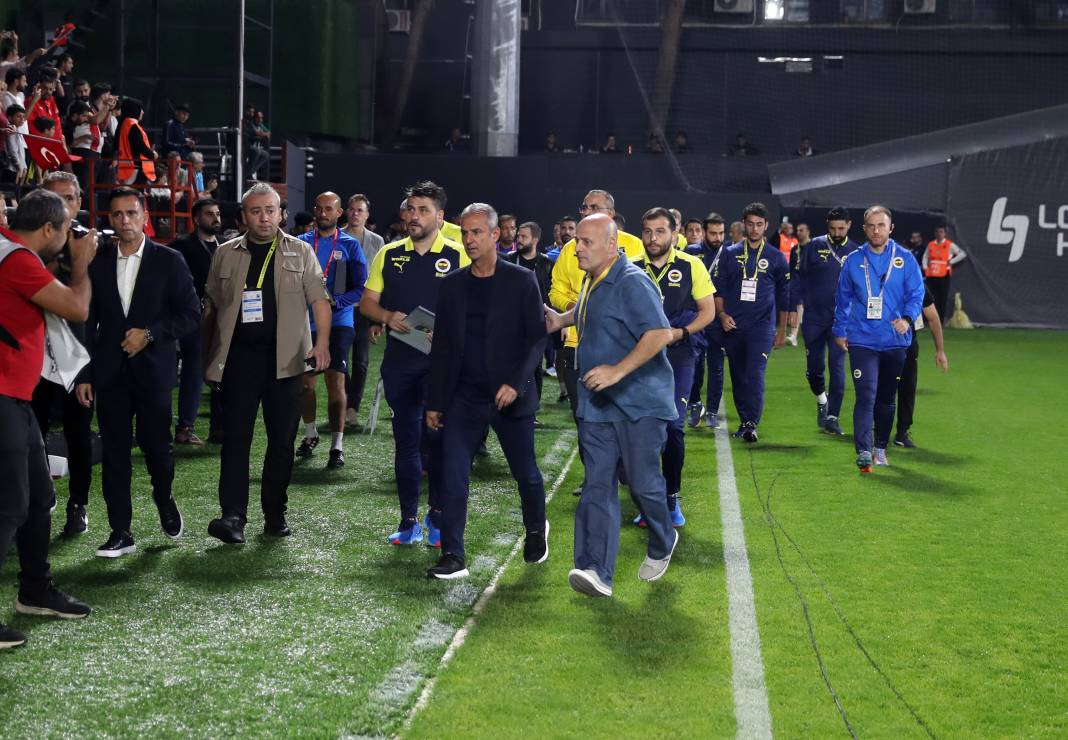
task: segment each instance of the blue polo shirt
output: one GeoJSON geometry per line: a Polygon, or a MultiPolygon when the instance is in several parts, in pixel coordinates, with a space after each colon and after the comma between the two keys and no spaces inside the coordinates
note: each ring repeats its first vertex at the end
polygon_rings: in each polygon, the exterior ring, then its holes
{"type": "MultiPolygon", "coordinates": [[[[359,241],[343,230],[336,228],[334,236],[322,236],[314,229],[298,237],[303,241],[309,244],[315,252],[324,275],[327,291],[335,300],[331,325],[338,326],[354,327],[354,307],[361,299],[368,273],[366,261],[359,241]],[[336,285],[336,279],[339,272],[338,266],[340,262],[345,262],[345,279],[343,285],[336,285]]],[[[315,330],[314,315],[309,311],[311,330],[315,330]]]]}
{"type": "MultiPolygon", "coordinates": [[[[630,262],[621,249],[618,258],[603,277],[594,283],[588,276],[584,280],[574,312],[580,338],[577,350],[577,368],[580,376],[596,366],[617,364],[633,350],[646,331],[670,327],[663,310],[660,292],[645,272],[630,262]]],[[[592,392],[579,381],[577,417],[588,422],[607,422],[634,421],[647,417],[671,420],[678,418],[674,402],[674,376],[665,351],[662,351],[613,386],[598,392],[592,392]]]]}
{"type": "Polygon", "coordinates": [[[902,317],[914,324],[921,314],[925,290],[922,274],[916,259],[908,249],[890,240],[881,254],[873,253],[868,243],[845,257],[838,284],[833,335],[847,338],[850,345],[864,347],[877,351],[908,347],[912,340],[912,329],[899,335],[892,326],[892,321],[902,317]],[[868,283],[864,280],[866,271],[873,295],[883,295],[882,317],[878,319],[867,319],[868,283]]]}

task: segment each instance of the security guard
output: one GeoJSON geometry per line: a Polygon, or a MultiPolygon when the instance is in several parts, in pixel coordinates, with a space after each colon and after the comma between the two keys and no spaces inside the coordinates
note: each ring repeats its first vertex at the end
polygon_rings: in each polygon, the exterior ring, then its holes
{"type": "Polygon", "coordinates": [[[893,422],[898,382],[912,338],[912,326],[919,319],[924,295],[924,284],[919,265],[908,250],[889,238],[894,226],[889,208],[874,204],[864,213],[864,228],[868,241],[844,260],[838,285],[833,332],[836,342],[842,350],[849,352],[856,397],[854,411],[854,441],[857,454],[856,464],[862,473],[869,473],[873,465],[888,466],[886,450],[893,422]]]}
{"type": "Polygon", "coordinates": [[[413,330],[404,321],[417,306],[434,312],[442,277],[470,263],[463,249],[440,232],[446,200],[445,189],[428,180],[411,186],[407,191],[408,237],[383,246],[373,260],[359,309],[370,321],[386,325],[390,334],[381,367],[386,400],[393,412],[392,424],[395,442],[395,469],[401,513],[400,527],[387,538],[394,545],[409,545],[423,541],[423,533],[417,516],[422,469],[421,449],[426,449],[430,510],[424,520],[428,546],[440,547],[440,534],[436,524],[436,501],[440,485],[440,438],[424,428],[426,383],[430,362],[428,355],[395,337],[413,330]]]}
{"type": "Polygon", "coordinates": [[[724,346],[730,365],[734,399],[740,425],[734,435],[749,443],[758,441],[757,429],[763,410],[766,365],[773,347],[782,347],[785,342],[790,275],[787,261],[780,251],[766,242],[765,235],[768,224],[768,209],[762,202],[748,204],[743,211],[744,240],[723,249],[712,276],[713,283],[718,286],[715,300],[719,326],[714,329],[714,335],[724,346]],[[778,306],[778,327],[774,317],[778,306]]]}
{"type": "MultiPolygon", "coordinates": [[[[710,324],[702,333],[706,345],[703,355],[699,352],[695,362],[694,381],[690,396],[689,415],[690,427],[697,428],[703,419],[709,429],[715,429],[718,425],[717,415],[722,395],[723,387],[724,350],[716,337],[714,324],[710,324]],[[705,382],[705,368],[706,362],[708,371],[707,390],[707,406],[702,405],[701,389],[705,382]]],[[[712,212],[703,220],[704,237],[701,243],[687,247],[687,253],[697,256],[710,274],[716,261],[721,253],[725,237],[725,221],[720,214],[712,212]]]]}
{"type": "Polygon", "coordinates": [[[948,298],[950,294],[950,283],[953,267],[965,259],[967,255],[961,247],[947,238],[946,227],[942,224],[934,229],[934,239],[928,243],[923,255],[922,262],[926,285],[931,291],[940,320],[945,324],[948,298]]]}
{"type": "MultiPolygon", "coordinates": [[[[673,343],[667,347],[667,357],[674,374],[674,401],[679,417],[667,423],[667,437],[662,459],[668,504],[673,526],[677,528],[686,523],[678,500],[685,454],[685,431],[687,398],[693,385],[695,358],[704,354],[703,331],[715,318],[714,289],[708,271],[699,258],[675,249],[678,225],[672,212],[660,206],[646,211],[642,221],[642,239],[646,254],[643,259],[635,260],[636,265],[644,270],[658,287],[662,296],[664,312],[672,329],[673,343]]],[[[646,524],[640,513],[633,522],[642,528],[646,524]]]]}
{"type": "Polygon", "coordinates": [[[817,427],[831,434],[842,435],[839,416],[844,396],[845,382],[844,352],[836,344],[831,330],[834,322],[835,300],[839,277],[845,258],[859,247],[848,235],[851,225],[850,215],[845,208],[837,207],[828,211],[826,218],[827,233],[798,248],[796,260],[796,273],[798,282],[796,286],[797,304],[804,307],[805,318],[801,330],[805,345],[807,363],[806,376],[812,392],[817,398],[817,427]],[[826,366],[829,371],[830,383],[828,388],[825,383],[824,372],[826,366]]]}
{"type": "MultiPolygon", "coordinates": [[[[572,237],[562,248],[553,268],[551,288],[549,296],[551,305],[560,312],[570,310],[576,303],[585,273],[580,267],[576,252],[576,240],[572,237]]],[[[575,362],[578,334],[574,327],[564,330],[564,347],[557,353],[556,364],[558,376],[564,384],[574,418],[578,404],[577,382],[578,378],[575,362]]],[[[613,220],[616,215],[613,196],[605,190],[595,189],[587,193],[579,210],[583,217],[603,213],[613,220]]],[[[641,239],[624,231],[618,231],[617,244],[631,261],[643,258],[645,253],[641,239]]],[[[581,487],[573,493],[579,496],[581,487]]],[[[580,441],[580,457],[582,454],[582,445],[580,441]]],[[[573,219],[564,220],[573,223],[573,219]]]]}

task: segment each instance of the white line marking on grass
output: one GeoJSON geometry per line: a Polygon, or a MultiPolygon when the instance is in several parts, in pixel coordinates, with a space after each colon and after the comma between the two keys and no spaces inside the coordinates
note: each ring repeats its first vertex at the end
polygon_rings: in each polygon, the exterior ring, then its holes
{"type": "MultiPolygon", "coordinates": [[[[499,579],[522,547],[522,539],[517,539],[509,554],[497,570],[474,606],[470,615],[459,630],[454,635],[439,664],[438,671],[428,679],[418,699],[407,716],[403,726],[404,731],[409,729],[416,715],[427,706],[436,683],[437,678],[451,661],[475,625],[477,616],[482,613],[486,605],[495,593],[499,579]]],[[[572,451],[565,464],[546,496],[546,506],[550,502],[563,483],[578,453],[577,446],[572,451]]],[[[547,454],[545,460],[558,459],[561,450],[573,441],[571,435],[562,435],[547,454]]]]}
{"type": "Polygon", "coordinates": [[[772,730],[756,615],[754,594],[726,419],[725,404],[721,401],[719,413],[720,423],[715,432],[718,479],[728,600],[730,643],[733,672],[733,691],[738,738],[772,738],[772,730]]]}

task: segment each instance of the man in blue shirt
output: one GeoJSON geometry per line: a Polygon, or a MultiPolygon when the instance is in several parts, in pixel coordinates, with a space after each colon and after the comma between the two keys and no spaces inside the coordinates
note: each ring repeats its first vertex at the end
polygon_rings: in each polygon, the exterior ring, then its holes
{"type": "Polygon", "coordinates": [[[575,325],[579,336],[576,363],[579,375],[577,416],[584,453],[585,480],[576,514],[574,567],[569,574],[569,585],[578,592],[593,596],[611,596],[619,540],[621,511],[617,491],[618,469],[622,465],[633,497],[645,519],[649,535],[647,556],[639,570],[639,578],[646,581],[658,580],[666,571],[679,536],[672,528],[666,500],[666,483],[661,471],[661,454],[666,442],[666,423],[678,416],[673,401],[674,378],[665,350],[674,337],[662,307],[658,289],[643,271],[630,262],[617,246],[617,226],[607,214],[597,213],[583,219],[577,230],[575,249],[580,268],[586,273],[575,306],[562,315],[546,308],[548,332],[575,325]]]}
{"type": "MultiPolygon", "coordinates": [[[[332,318],[330,334],[330,350],[331,364],[324,374],[328,395],[328,413],[332,435],[328,468],[344,467],[343,440],[347,402],[346,382],[349,371],[348,360],[355,337],[354,306],[360,302],[367,276],[367,265],[359,241],[336,226],[343,210],[339,196],[332,192],[325,192],[316,198],[313,209],[316,228],[300,236],[301,240],[310,244],[318,259],[332,304],[332,318]]],[[[319,441],[316,419],[316,374],[306,374],[304,378],[303,410],[302,414],[305,425],[305,435],[295,454],[300,458],[311,457],[319,441]]],[[[313,343],[317,332],[314,317],[310,315],[313,343]]]]}
{"type": "Polygon", "coordinates": [[[898,383],[912,337],[912,326],[920,317],[924,293],[924,283],[918,263],[909,251],[889,238],[893,228],[891,212],[885,206],[873,205],[864,212],[864,230],[869,241],[844,259],[838,285],[833,332],[838,347],[849,353],[856,397],[854,411],[854,441],[857,454],[856,464],[862,473],[869,473],[873,464],[887,466],[886,449],[893,421],[898,383]]]}
{"type": "Polygon", "coordinates": [[[827,234],[795,248],[795,267],[797,280],[794,303],[804,307],[804,319],[801,330],[806,350],[807,369],[806,376],[812,392],[817,397],[817,424],[820,429],[835,435],[842,435],[839,419],[845,388],[845,353],[834,340],[832,330],[838,281],[844,259],[859,246],[847,236],[852,225],[850,215],[844,207],[831,208],[826,217],[827,234]],[[830,384],[826,386],[824,375],[825,367],[829,370],[830,384]]]}
{"type": "MultiPolygon", "coordinates": [[[[691,391],[688,411],[691,428],[698,428],[703,418],[708,429],[715,429],[718,424],[717,415],[723,389],[724,351],[715,334],[715,321],[703,330],[704,349],[699,348],[695,363],[694,381],[691,391]],[[707,389],[707,407],[702,404],[701,388],[705,383],[705,369],[706,361],[708,370],[707,389]]],[[[686,252],[698,256],[710,274],[724,244],[726,223],[720,214],[712,212],[703,220],[704,238],[700,244],[687,246],[686,252]]]]}
{"type": "Polygon", "coordinates": [[[712,274],[719,326],[713,325],[713,337],[721,343],[730,362],[733,394],[740,425],[734,435],[749,443],[758,441],[757,429],[763,410],[766,365],[773,347],[782,347],[785,342],[785,333],[788,310],[790,273],[786,257],[765,239],[768,222],[768,208],[762,203],[750,203],[743,211],[744,240],[722,250],[712,274]],[[776,308],[779,316],[776,328],[776,308]]]}

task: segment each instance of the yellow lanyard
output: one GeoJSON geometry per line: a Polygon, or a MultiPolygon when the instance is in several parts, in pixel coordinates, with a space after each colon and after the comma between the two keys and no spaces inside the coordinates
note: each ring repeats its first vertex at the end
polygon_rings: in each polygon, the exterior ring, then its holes
{"type": "Polygon", "coordinates": [[[672,266],[673,264],[673,260],[669,260],[661,270],[659,275],[655,274],[652,263],[646,259],[645,266],[645,271],[653,281],[657,288],[662,294],[663,290],[660,285],[660,281],[672,266]]]}
{"type": "Polygon", "coordinates": [[[743,274],[743,280],[759,280],[759,264],[761,253],[767,241],[763,239],[757,251],[756,258],[755,271],[753,276],[751,279],[747,274],[747,268],[749,249],[748,244],[748,240],[746,240],[744,249],[743,274]]]}
{"type": "MultiPolygon", "coordinates": [[[[276,249],[278,241],[278,236],[276,235],[266,256],[263,263],[256,286],[256,290],[261,290],[264,282],[268,267],[276,249]]],[[[246,283],[246,291],[248,288],[247,281],[246,283]]]]}

